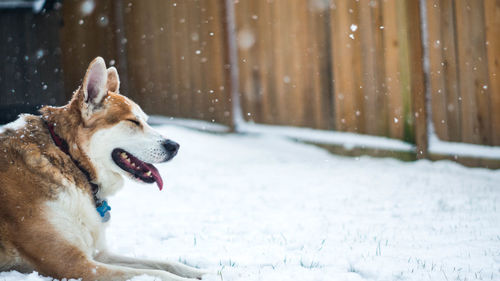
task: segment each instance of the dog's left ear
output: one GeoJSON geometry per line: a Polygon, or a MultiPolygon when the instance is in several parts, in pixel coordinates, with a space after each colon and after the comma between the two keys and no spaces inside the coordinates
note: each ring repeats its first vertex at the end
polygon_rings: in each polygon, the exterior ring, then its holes
{"type": "Polygon", "coordinates": [[[109,91],[116,93],[120,92],[119,91],[120,82],[119,77],[117,71],[115,67],[111,67],[107,69],[107,87],[109,91]]]}
{"type": "Polygon", "coordinates": [[[86,110],[83,112],[85,115],[90,116],[95,108],[99,107],[103,99],[107,94],[107,85],[108,75],[104,60],[100,57],[97,57],[90,63],[83,81],[82,88],[84,96],[84,106],[86,110]]]}

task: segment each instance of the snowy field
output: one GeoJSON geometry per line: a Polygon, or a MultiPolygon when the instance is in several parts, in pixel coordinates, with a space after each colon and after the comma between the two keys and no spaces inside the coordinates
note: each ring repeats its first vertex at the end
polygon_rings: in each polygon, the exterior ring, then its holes
{"type": "MultiPolygon", "coordinates": [[[[390,159],[350,158],[332,155],[319,148],[274,137],[243,135],[215,135],[172,126],[163,126],[158,129],[182,145],[179,154],[172,162],[158,166],[164,178],[165,188],[161,193],[155,185],[139,185],[131,182],[116,196],[110,199],[112,221],[107,233],[110,249],[124,255],[176,260],[214,272],[206,280],[407,280],[500,280],[500,171],[465,168],[454,163],[421,161],[408,163],[390,159]]],[[[27,275],[12,272],[0,274],[0,281],[23,280],[52,280],[35,274],[27,275]]],[[[155,280],[146,275],[133,280],[155,280]]]]}

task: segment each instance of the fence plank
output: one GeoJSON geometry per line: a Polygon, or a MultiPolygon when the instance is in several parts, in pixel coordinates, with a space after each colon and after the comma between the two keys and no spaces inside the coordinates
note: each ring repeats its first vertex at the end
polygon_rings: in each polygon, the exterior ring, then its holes
{"type": "Polygon", "coordinates": [[[404,84],[400,85],[404,82],[402,75],[402,65],[401,60],[406,58],[401,53],[402,42],[399,33],[399,29],[404,28],[405,24],[404,19],[398,19],[398,0],[387,0],[383,2],[383,9],[384,17],[383,17],[385,56],[385,72],[386,94],[386,99],[388,107],[388,120],[386,120],[388,126],[388,130],[387,134],[392,137],[399,138],[403,138],[403,133],[401,124],[403,123],[402,115],[403,111],[402,104],[402,95],[404,84]]]}
{"type": "Polygon", "coordinates": [[[287,100],[289,109],[295,113],[290,120],[292,126],[302,126],[304,123],[304,107],[305,81],[310,74],[307,70],[307,66],[310,63],[304,64],[304,55],[306,51],[304,44],[309,41],[299,39],[303,36],[307,37],[304,33],[304,28],[307,23],[307,18],[304,17],[307,11],[305,7],[305,1],[298,1],[295,5],[291,5],[291,10],[290,17],[294,19],[290,21],[291,26],[291,30],[289,43],[289,47],[292,55],[289,61],[291,70],[290,75],[290,88],[291,94],[287,100]]]}
{"type": "MultiPolygon", "coordinates": [[[[418,42],[411,42],[410,37],[414,38],[417,33],[419,38],[420,26],[413,27],[419,23],[418,19],[419,15],[419,7],[416,1],[397,1],[396,4],[398,24],[398,36],[400,44],[399,62],[400,66],[399,80],[400,86],[400,97],[397,101],[402,103],[393,109],[393,119],[388,121],[394,123],[394,131],[398,137],[406,141],[415,143],[415,131],[414,116],[412,112],[413,105],[412,100],[412,76],[414,75],[412,67],[415,61],[412,61],[413,43],[421,44],[420,37],[418,42]],[[411,4],[413,9],[408,14],[407,9],[411,4]]],[[[422,57],[418,57],[416,63],[422,62],[422,57]]],[[[419,93],[413,93],[414,95],[419,93]]]]}
{"type": "Polygon", "coordinates": [[[443,140],[449,140],[447,110],[447,86],[445,81],[446,69],[446,61],[443,54],[443,49],[440,44],[445,44],[443,38],[441,23],[441,19],[443,16],[443,9],[440,4],[445,1],[437,0],[426,0],[427,8],[426,6],[427,12],[428,42],[425,43],[428,44],[430,76],[430,86],[432,105],[432,117],[435,131],[438,137],[443,140]]]}
{"type": "Polygon", "coordinates": [[[264,123],[275,123],[275,109],[276,105],[274,85],[274,58],[272,50],[273,46],[273,39],[274,35],[272,31],[274,18],[272,16],[273,11],[275,4],[267,2],[259,2],[258,9],[258,19],[256,29],[261,32],[253,32],[253,36],[256,37],[256,43],[258,51],[258,62],[259,70],[257,79],[260,83],[259,94],[261,98],[260,106],[261,106],[260,112],[262,116],[256,117],[256,121],[264,123]]]}
{"type": "Polygon", "coordinates": [[[463,141],[473,143],[491,144],[490,100],[490,90],[483,88],[487,83],[488,76],[487,71],[486,52],[484,44],[485,38],[483,5],[483,1],[456,0],[458,57],[460,73],[459,77],[461,85],[462,111],[462,121],[463,141]]]}
{"type": "Polygon", "coordinates": [[[290,79],[286,63],[289,56],[288,51],[288,32],[289,32],[287,19],[289,14],[288,7],[284,1],[275,1],[276,5],[273,10],[276,21],[274,25],[274,30],[275,38],[273,51],[275,59],[276,70],[275,75],[276,91],[278,106],[278,117],[277,115],[278,124],[287,124],[287,109],[286,102],[288,89],[287,84],[290,79]]]}
{"type": "Polygon", "coordinates": [[[354,12],[355,8],[353,2],[339,1],[335,1],[331,16],[333,25],[335,28],[332,32],[332,39],[333,53],[332,51],[334,85],[335,91],[335,121],[337,130],[342,131],[357,132],[359,127],[355,113],[357,109],[357,92],[358,94],[361,79],[355,79],[359,74],[357,70],[359,66],[359,61],[355,58],[360,52],[355,48],[360,46],[352,41],[359,39],[353,39],[350,28],[353,20],[350,14],[354,12]]]}
{"type": "Polygon", "coordinates": [[[458,64],[456,40],[456,24],[453,5],[454,4],[453,0],[442,0],[441,20],[440,27],[442,31],[442,40],[441,44],[443,59],[445,86],[446,106],[440,110],[447,112],[447,129],[450,142],[451,141],[461,141],[462,137],[461,128],[461,115],[462,111],[460,110],[461,104],[460,88],[459,86],[460,82],[458,78],[458,64]]]}
{"type": "Polygon", "coordinates": [[[388,130],[386,93],[384,77],[385,70],[384,53],[383,38],[382,5],[381,1],[362,0],[360,3],[360,24],[359,31],[363,41],[361,54],[363,65],[363,93],[364,111],[355,112],[356,115],[361,115],[365,119],[364,133],[375,135],[386,135],[388,130]]]}
{"type": "Polygon", "coordinates": [[[329,75],[330,71],[329,66],[329,50],[327,33],[328,33],[327,25],[329,21],[329,14],[325,2],[313,2],[309,2],[308,22],[309,26],[305,33],[308,38],[307,40],[310,44],[308,55],[304,63],[310,66],[310,75],[311,82],[309,86],[305,91],[308,96],[313,96],[308,100],[302,101],[306,107],[306,116],[314,116],[308,123],[306,119],[305,127],[306,126],[322,129],[333,129],[333,121],[330,115],[331,109],[329,75]]]}
{"type": "Polygon", "coordinates": [[[251,55],[251,50],[254,46],[256,38],[256,32],[251,23],[251,1],[240,1],[235,4],[235,14],[237,30],[237,37],[238,57],[240,81],[240,92],[242,96],[242,101],[243,113],[246,120],[254,120],[252,115],[255,111],[255,92],[252,71],[252,60],[254,56],[251,55]]]}
{"type": "Polygon", "coordinates": [[[408,39],[409,49],[410,93],[409,95],[411,105],[411,109],[407,118],[411,118],[413,126],[413,131],[411,132],[416,145],[418,159],[428,158],[428,147],[427,108],[424,76],[423,61],[423,57],[420,14],[420,2],[416,1],[408,0],[406,4],[406,13],[408,20],[408,39]]]}
{"type": "Polygon", "coordinates": [[[491,118],[492,145],[500,145],[500,0],[485,0],[485,17],[486,43],[488,62],[489,82],[487,86],[490,90],[491,96],[491,118]]]}

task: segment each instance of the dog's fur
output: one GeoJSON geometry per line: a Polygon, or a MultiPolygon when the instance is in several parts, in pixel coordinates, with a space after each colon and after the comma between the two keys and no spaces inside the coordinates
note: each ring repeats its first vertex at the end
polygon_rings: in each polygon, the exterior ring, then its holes
{"type": "Polygon", "coordinates": [[[96,198],[103,199],[119,190],[123,184],[122,176],[133,176],[118,166],[111,156],[115,148],[123,149],[148,165],[170,160],[177,151],[178,146],[154,131],[146,122],[147,117],[136,103],[119,94],[119,78],[115,68],[106,69],[104,60],[98,56],[90,65],[80,88],[75,92],[71,101],[64,107],[45,107],[41,109],[42,116],[23,115],[16,121],[5,126],[0,135],[0,271],[13,270],[28,272],[35,270],[43,274],[57,278],[81,278],[85,280],[126,280],[138,275],[146,274],[166,280],[187,280],[191,278],[201,279],[203,271],[177,263],[141,260],[113,255],[106,250],[104,232],[106,224],[97,212],[92,191],[92,183],[100,187],[96,198]],[[48,124],[53,125],[53,132],[67,143],[69,153],[65,153],[55,142],[48,128],[48,124]],[[167,142],[173,143],[176,147],[166,147],[167,142]]]}

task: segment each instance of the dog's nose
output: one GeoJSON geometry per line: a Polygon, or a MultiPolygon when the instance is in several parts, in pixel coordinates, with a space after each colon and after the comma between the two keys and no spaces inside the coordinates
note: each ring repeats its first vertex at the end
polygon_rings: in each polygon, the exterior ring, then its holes
{"type": "Polygon", "coordinates": [[[177,143],[171,140],[166,140],[163,144],[163,145],[168,152],[169,152],[170,156],[171,157],[175,156],[177,153],[179,149],[180,145],[177,143]]]}

